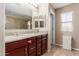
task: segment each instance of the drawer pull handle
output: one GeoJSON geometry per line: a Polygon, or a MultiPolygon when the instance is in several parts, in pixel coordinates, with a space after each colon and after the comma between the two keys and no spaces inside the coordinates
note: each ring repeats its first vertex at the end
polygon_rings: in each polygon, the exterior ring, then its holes
{"type": "Polygon", "coordinates": [[[35,49],[35,47],[31,48],[29,49],[35,49]]]}
{"type": "Polygon", "coordinates": [[[30,39],[29,41],[26,42],[31,43],[32,43],[30,39]]]}

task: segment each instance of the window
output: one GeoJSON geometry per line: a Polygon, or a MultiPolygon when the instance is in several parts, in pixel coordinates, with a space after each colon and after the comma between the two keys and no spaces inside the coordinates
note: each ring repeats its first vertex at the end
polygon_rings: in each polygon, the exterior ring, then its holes
{"type": "Polygon", "coordinates": [[[71,32],[72,30],[72,12],[64,12],[66,13],[62,13],[61,16],[61,30],[63,31],[67,31],[71,32]]]}

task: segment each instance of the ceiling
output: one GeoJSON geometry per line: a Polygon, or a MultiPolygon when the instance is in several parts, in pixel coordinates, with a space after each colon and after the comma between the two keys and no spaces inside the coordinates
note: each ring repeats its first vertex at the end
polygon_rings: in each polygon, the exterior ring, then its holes
{"type": "MultiPolygon", "coordinates": [[[[32,16],[32,9],[31,8],[33,7],[28,4],[24,4],[14,3],[6,3],[6,8],[5,9],[7,10],[5,10],[7,14],[14,15],[18,15],[22,16],[20,15],[25,16],[32,16]]],[[[52,6],[56,9],[66,6],[72,3],[52,3],[52,6]]]]}
{"type": "Polygon", "coordinates": [[[22,16],[20,15],[25,16],[32,16],[32,10],[29,8],[28,4],[24,4],[14,3],[6,3],[6,9],[5,7],[6,14],[15,15],[19,15],[22,16]]]}
{"type": "Polygon", "coordinates": [[[52,3],[53,7],[56,9],[61,8],[70,4],[72,3],[52,3]]]}

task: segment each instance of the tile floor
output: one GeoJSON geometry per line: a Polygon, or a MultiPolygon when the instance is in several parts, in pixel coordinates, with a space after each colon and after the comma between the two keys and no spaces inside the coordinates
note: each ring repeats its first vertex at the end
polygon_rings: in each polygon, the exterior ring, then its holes
{"type": "Polygon", "coordinates": [[[61,47],[55,46],[57,47],[52,48],[50,52],[46,52],[43,56],[79,56],[79,51],[72,50],[72,51],[64,49],[61,47]]]}

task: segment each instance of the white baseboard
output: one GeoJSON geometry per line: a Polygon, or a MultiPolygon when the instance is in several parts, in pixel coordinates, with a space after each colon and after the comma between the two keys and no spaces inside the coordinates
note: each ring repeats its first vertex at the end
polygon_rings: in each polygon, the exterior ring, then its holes
{"type": "Polygon", "coordinates": [[[55,44],[55,45],[63,47],[62,46],[64,45],[59,44],[55,44]]]}
{"type": "Polygon", "coordinates": [[[74,50],[79,51],[79,49],[77,48],[71,48],[74,50]]]}
{"type": "MultiPolygon", "coordinates": [[[[79,51],[79,49],[77,48],[71,48],[74,50],[79,51]]],[[[55,44],[55,45],[63,47],[62,46],[64,45],[59,44],[55,44]]]]}

